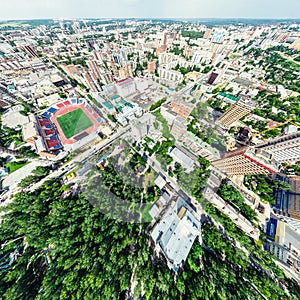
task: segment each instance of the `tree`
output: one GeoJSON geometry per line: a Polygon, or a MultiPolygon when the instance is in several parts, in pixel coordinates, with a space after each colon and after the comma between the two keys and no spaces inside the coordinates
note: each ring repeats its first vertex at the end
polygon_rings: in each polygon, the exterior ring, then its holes
{"type": "Polygon", "coordinates": [[[274,188],[279,189],[285,191],[291,191],[292,189],[291,185],[288,183],[284,181],[278,180],[274,180],[272,184],[274,188]]]}

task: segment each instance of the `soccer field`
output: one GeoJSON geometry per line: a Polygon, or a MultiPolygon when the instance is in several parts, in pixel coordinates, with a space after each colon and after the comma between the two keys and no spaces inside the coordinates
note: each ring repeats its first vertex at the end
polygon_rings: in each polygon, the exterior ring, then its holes
{"type": "Polygon", "coordinates": [[[57,120],[66,138],[69,138],[79,133],[92,126],[94,124],[93,123],[83,111],[81,108],[75,110],[64,115],[58,117],[57,120]]]}

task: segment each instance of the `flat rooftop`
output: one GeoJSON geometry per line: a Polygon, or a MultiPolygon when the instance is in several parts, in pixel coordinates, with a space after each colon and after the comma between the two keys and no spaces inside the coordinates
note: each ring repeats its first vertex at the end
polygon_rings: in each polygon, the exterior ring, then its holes
{"type": "Polygon", "coordinates": [[[155,243],[157,250],[163,253],[167,260],[168,267],[176,272],[177,272],[181,265],[187,258],[193,244],[201,229],[200,220],[196,214],[188,204],[180,197],[173,203],[159,222],[154,228],[151,234],[152,239],[155,243]]]}

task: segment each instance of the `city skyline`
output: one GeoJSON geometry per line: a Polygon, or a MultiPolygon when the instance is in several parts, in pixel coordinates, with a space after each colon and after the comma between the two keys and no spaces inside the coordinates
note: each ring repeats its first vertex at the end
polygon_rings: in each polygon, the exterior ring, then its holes
{"type": "Polygon", "coordinates": [[[299,19],[300,2],[297,3],[293,0],[288,0],[283,2],[267,0],[261,1],[256,0],[241,4],[236,0],[229,0],[225,3],[220,0],[212,2],[193,0],[181,1],[183,0],[162,0],[164,1],[156,0],[151,1],[145,0],[120,0],[112,2],[105,0],[90,0],[87,2],[82,0],[78,0],[74,3],[69,0],[60,0],[44,1],[30,0],[25,2],[20,0],[13,0],[2,4],[0,15],[0,20],[34,19],[57,18],[158,18],[226,18],[277,19],[299,19]]]}

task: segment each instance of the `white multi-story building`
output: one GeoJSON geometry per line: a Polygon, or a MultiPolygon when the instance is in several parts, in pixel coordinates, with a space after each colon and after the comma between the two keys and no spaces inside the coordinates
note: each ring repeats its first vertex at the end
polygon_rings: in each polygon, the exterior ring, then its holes
{"type": "Polygon", "coordinates": [[[156,120],[155,116],[149,113],[142,116],[142,117],[137,120],[132,128],[132,136],[134,136],[137,140],[141,140],[145,137],[149,135],[155,130],[154,126],[155,118],[156,120]]]}
{"type": "Polygon", "coordinates": [[[164,79],[169,81],[178,82],[182,81],[183,79],[183,75],[179,72],[173,70],[169,70],[162,68],[158,68],[158,71],[160,79],[164,79]]]}
{"type": "Polygon", "coordinates": [[[128,79],[121,80],[115,83],[116,88],[118,93],[121,97],[125,98],[136,93],[137,89],[136,90],[136,85],[134,79],[135,78],[126,78],[128,79]]]}
{"type": "Polygon", "coordinates": [[[272,140],[262,144],[261,144],[255,147],[258,149],[268,152],[272,154],[274,159],[279,162],[281,163],[285,162],[289,162],[293,163],[299,161],[300,161],[300,133],[299,131],[294,133],[276,138],[272,140]]]}
{"type": "Polygon", "coordinates": [[[137,106],[129,107],[131,106],[124,106],[121,112],[115,115],[116,118],[119,123],[124,126],[128,124],[129,122],[129,121],[133,120],[137,117],[141,116],[142,115],[142,111],[141,107],[137,106]]]}

